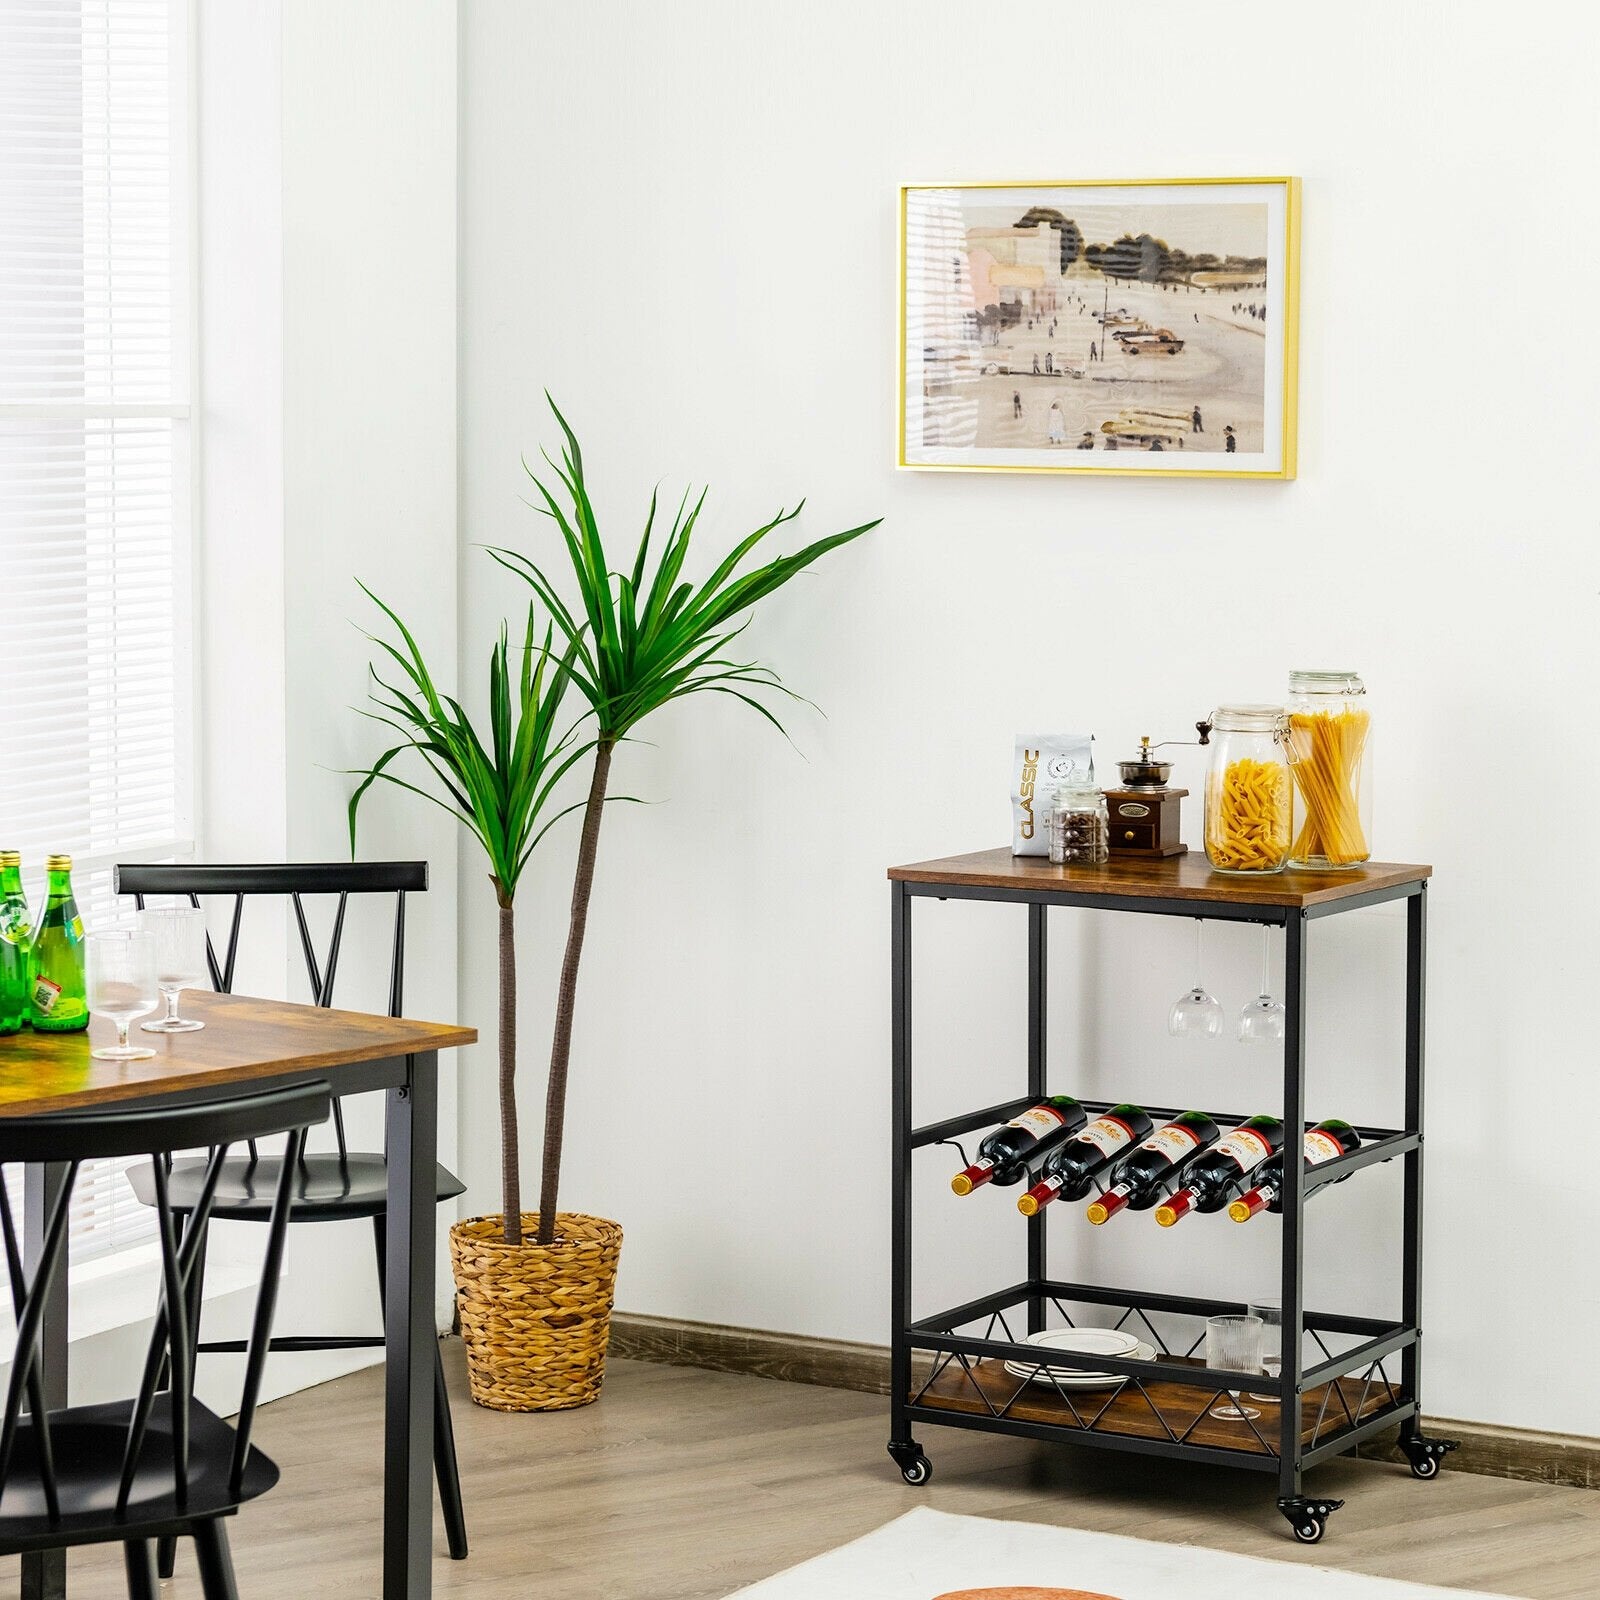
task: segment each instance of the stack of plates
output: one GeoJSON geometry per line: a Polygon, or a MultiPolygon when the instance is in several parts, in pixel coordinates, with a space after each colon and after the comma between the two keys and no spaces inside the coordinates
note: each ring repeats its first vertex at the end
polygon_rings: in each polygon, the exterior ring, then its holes
{"type": "MultiPolygon", "coordinates": [[[[1080,1355],[1096,1355],[1125,1360],[1154,1360],[1156,1349],[1132,1334],[1113,1330],[1088,1328],[1047,1330],[1029,1335],[1024,1342],[1042,1349],[1065,1351],[1080,1355]]],[[[1052,1366],[1040,1366],[1008,1360],[1004,1368],[1011,1376],[1064,1389],[1092,1390],[1116,1387],[1128,1381],[1123,1375],[1052,1366]]]]}

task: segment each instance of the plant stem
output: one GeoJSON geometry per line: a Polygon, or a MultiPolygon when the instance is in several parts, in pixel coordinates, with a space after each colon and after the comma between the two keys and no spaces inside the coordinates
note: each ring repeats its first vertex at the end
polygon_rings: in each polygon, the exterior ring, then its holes
{"type": "Polygon", "coordinates": [[[499,906],[498,949],[499,1006],[498,1051],[504,1238],[508,1246],[522,1243],[519,1144],[515,1082],[516,1072],[516,979],[513,905],[504,901],[499,906]]]}
{"type": "Polygon", "coordinates": [[[564,1131],[564,1117],[577,977],[585,934],[601,822],[615,738],[605,734],[597,742],[576,867],[568,936],[559,982],[545,1116],[538,1243],[545,1246],[555,1242],[559,1178],[564,1131]]]}

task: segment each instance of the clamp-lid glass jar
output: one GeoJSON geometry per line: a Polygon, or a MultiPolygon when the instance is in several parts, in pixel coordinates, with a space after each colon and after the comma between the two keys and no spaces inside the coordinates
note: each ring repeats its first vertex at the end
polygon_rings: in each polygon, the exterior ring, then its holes
{"type": "Polygon", "coordinates": [[[1293,866],[1319,870],[1341,870],[1370,860],[1372,779],[1371,760],[1370,704],[1361,676],[1352,671],[1298,670],[1289,674],[1289,751],[1297,796],[1296,829],[1290,859],[1293,866]]]}
{"type": "Polygon", "coordinates": [[[1103,791],[1094,786],[1062,785],[1055,790],[1049,815],[1049,858],[1053,864],[1103,864],[1109,861],[1109,819],[1107,803],[1103,791]]]}
{"type": "Polygon", "coordinates": [[[1285,739],[1286,723],[1282,707],[1263,705],[1226,705],[1218,707],[1211,720],[1211,763],[1206,783],[1204,817],[1205,848],[1208,860],[1217,871],[1254,874],[1280,872],[1288,860],[1291,842],[1292,790],[1285,739]]]}

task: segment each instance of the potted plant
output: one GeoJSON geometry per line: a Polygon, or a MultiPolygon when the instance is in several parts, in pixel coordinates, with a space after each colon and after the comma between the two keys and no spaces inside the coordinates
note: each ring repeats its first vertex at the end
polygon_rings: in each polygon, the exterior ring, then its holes
{"type": "MultiPolygon", "coordinates": [[[[552,621],[542,646],[535,646],[530,616],[528,649],[540,666],[524,669],[523,722],[548,708],[545,739],[529,741],[544,756],[539,780],[525,774],[502,787],[508,798],[534,794],[542,810],[554,784],[583,754],[594,754],[587,799],[562,809],[535,831],[530,817],[518,870],[551,823],[581,806],[583,817],[555,1015],[547,1092],[539,1210],[521,1213],[516,1180],[515,1041],[507,1050],[508,985],[514,995],[509,899],[501,899],[501,1097],[505,1203],[502,1215],[465,1219],[450,1230],[452,1254],[473,1399],[501,1409],[557,1409],[586,1403],[600,1392],[621,1231],[615,1221],[557,1209],[576,988],[615,746],[654,711],[701,691],[732,694],[781,729],[762,692],[789,693],[771,668],[727,654],[757,604],[828,551],[876,527],[876,521],[838,533],[760,566],[743,566],[761,540],[800,513],[785,510],[740,541],[699,585],[682,577],[705,492],[691,506],[686,493],[652,562],[657,499],[654,495],[629,571],[611,570],[585,480],[581,448],[554,401],[549,402],[566,441],[559,462],[550,461],[561,495],[529,468],[543,509],[559,530],[573,576],[571,605],[538,561],[502,547],[490,554],[529,583],[552,621]],[[595,723],[580,743],[574,729],[555,735],[556,712],[568,686],[576,687],[595,723]]],[[[379,759],[362,788],[408,747],[419,750],[453,791],[454,809],[482,840],[465,785],[455,776],[453,745],[437,748],[431,703],[424,723],[397,697],[386,710],[415,734],[379,759]]],[[[520,743],[502,715],[488,771],[496,771],[520,743]]],[[[459,705],[445,700],[449,726],[468,727],[459,705]]],[[[476,740],[461,740],[470,757],[490,756],[476,740]]]]}

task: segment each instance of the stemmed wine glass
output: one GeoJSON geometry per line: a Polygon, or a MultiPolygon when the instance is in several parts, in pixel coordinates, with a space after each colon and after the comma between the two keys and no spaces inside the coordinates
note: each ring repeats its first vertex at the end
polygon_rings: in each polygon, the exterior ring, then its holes
{"type": "Polygon", "coordinates": [[[1223,1030],[1224,1014],[1220,1003],[1205,990],[1201,979],[1203,944],[1203,919],[1196,918],[1195,979],[1193,986],[1175,1001],[1169,1010],[1168,1030],[1173,1036],[1217,1037],[1223,1030]]]}
{"type": "MultiPolygon", "coordinates": [[[[1283,1348],[1283,1328],[1281,1300],[1276,1297],[1263,1297],[1249,1303],[1248,1314],[1261,1319],[1263,1339],[1260,1364],[1263,1375],[1275,1379],[1281,1375],[1283,1348]]],[[[1250,1392],[1246,1398],[1274,1404],[1280,1403],[1280,1396],[1250,1392]]]]}
{"type": "Polygon", "coordinates": [[[1242,1008],[1239,1021],[1239,1039],[1247,1043],[1280,1043],[1284,1040],[1286,1007],[1270,995],[1270,930],[1268,925],[1262,924],[1262,974],[1260,995],[1242,1008]]]}
{"type": "Polygon", "coordinates": [[[145,932],[110,931],[91,934],[87,940],[87,996],[90,1013],[109,1020],[117,1027],[118,1044],[91,1050],[92,1058],[124,1062],[154,1057],[154,1049],[129,1044],[130,1022],[156,1008],[157,998],[154,938],[145,932]]]}
{"type": "Polygon", "coordinates": [[[158,1033],[179,1033],[199,1030],[206,1026],[202,1021],[178,1017],[179,996],[182,990],[198,986],[204,974],[206,933],[203,910],[182,906],[146,910],[140,913],[141,930],[151,936],[154,946],[157,984],[166,1002],[166,1015],[158,1020],[143,1022],[141,1030],[158,1033]]]}

